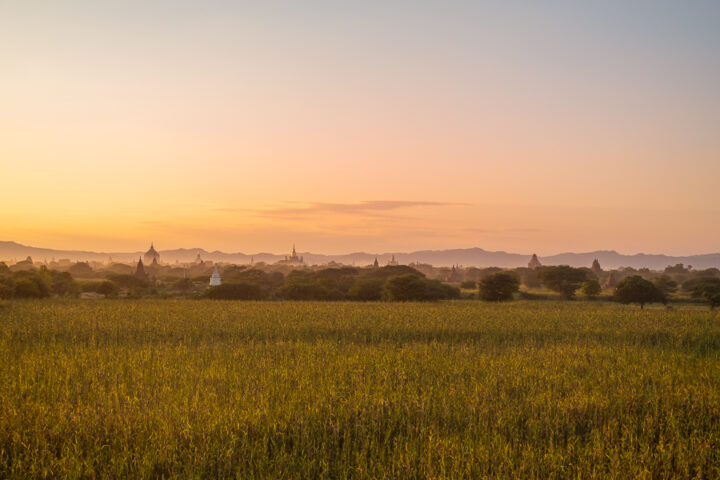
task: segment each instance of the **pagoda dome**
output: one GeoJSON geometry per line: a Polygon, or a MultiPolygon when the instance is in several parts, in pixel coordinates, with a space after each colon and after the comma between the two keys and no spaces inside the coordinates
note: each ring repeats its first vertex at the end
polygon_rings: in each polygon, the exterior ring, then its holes
{"type": "Polygon", "coordinates": [[[151,246],[149,250],[145,253],[144,258],[146,264],[150,264],[157,263],[159,260],[159,254],[154,248],[154,244],[151,243],[151,246]]]}

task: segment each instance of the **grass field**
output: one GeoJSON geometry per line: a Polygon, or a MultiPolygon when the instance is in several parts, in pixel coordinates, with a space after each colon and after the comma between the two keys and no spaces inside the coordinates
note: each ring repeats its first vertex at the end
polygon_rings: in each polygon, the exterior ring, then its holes
{"type": "Polygon", "coordinates": [[[681,307],[668,311],[583,302],[517,302],[499,305],[472,301],[433,304],[168,301],[9,301],[0,311],[0,478],[82,477],[395,478],[720,478],[720,316],[703,308],[681,307]]]}

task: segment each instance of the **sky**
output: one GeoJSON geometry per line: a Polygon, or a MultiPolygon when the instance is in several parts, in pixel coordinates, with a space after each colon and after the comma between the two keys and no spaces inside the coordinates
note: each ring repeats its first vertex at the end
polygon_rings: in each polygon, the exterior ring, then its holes
{"type": "Polygon", "coordinates": [[[152,1],[0,0],[0,238],[39,247],[118,251],[143,250],[152,240],[159,249],[194,247],[231,252],[287,252],[295,242],[299,251],[331,254],[473,247],[545,255],[568,251],[611,250],[682,255],[720,251],[720,2],[714,1],[418,1],[152,1]]]}

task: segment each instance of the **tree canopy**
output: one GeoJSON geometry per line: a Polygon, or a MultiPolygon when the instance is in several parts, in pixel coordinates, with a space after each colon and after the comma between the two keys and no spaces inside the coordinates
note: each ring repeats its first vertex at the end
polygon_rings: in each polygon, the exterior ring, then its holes
{"type": "Polygon", "coordinates": [[[633,303],[638,303],[643,310],[645,303],[666,303],[666,298],[662,291],[656,287],[653,283],[637,275],[633,275],[622,280],[617,286],[615,290],[614,297],[616,301],[626,304],[633,303]]]}

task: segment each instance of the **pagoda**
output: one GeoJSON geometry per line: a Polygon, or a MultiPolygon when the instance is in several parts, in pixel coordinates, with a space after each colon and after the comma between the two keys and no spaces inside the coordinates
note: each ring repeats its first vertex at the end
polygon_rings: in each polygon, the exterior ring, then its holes
{"type": "Polygon", "coordinates": [[[531,259],[528,264],[528,268],[533,269],[535,269],[541,266],[542,266],[536,254],[533,254],[531,259]]]}
{"type": "Polygon", "coordinates": [[[149,265],[152,264],[157,264],[159,259],[159,253],[154,249],[154,245],[152,242],[149,250],[145,253],[144,257],[145,263],[149,265]]]}
{"type": "Polygon", "coordinates": [[[141,280],[148,280],[148,276],[144,269],[142,258],[140,258],[137,265],[136,271],[134,275],[137,278],[141,280]]]}
{"type": "Polygon", "coordinates": [[[212,287],[221,285],[221,278],[218,269],[217,265],[215,265],[214,270],[210,278],[209,285],[212,287]]]}

